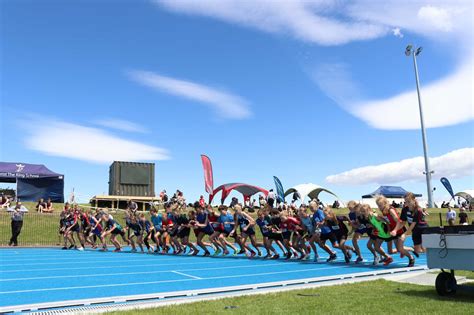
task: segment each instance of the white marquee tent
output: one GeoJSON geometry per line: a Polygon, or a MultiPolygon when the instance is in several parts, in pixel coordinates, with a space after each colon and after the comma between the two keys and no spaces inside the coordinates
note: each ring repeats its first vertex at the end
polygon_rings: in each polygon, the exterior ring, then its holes
{"type": "Polygon", "coordinates": [[[338,199],[340,198],[334,193],[328,189],[325,188],[315,184],[309,183],[305,183],[307,184],[303,184],[297,185],[288,189],[285,193],[285,197],[295,192],[297,192],[298,193],[300,197],[300,201],[303,202],[305,198],[305,197],[309,197],[312,201],[312,199],[317,199],[319,195],[321,192],[325,192],[330,194],[334,196],[338,199]]]}
{"type": "Polygon", "coordinates": [[[461,191],[455,194],[455,196],[460,197],[464,199],[469,202],[473,202],[474,196],[474,190],[463,190],[465,191],[461,191]]]}

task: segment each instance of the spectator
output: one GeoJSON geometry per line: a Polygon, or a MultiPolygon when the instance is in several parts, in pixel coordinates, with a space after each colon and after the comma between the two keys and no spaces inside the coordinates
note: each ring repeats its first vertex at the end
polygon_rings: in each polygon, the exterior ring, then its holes
{"type": "Polygon", "coordinates": [[[293,202],[295,202],[299,199],[300,199],[299,193],[295,191],[293,194],[292,199],[293,202]]]}
{"type": "Polygon", "coordinates": [[[35,208],[36,208],[37,212],[42,213],[46,209],[47,205],[44,201],[44,199],[42,198],[40,198],[35,208]]]}
{"type": "Polygon", "coordinates": [[[453,208],[449,207],[449,209],[446,215],[446,220],[448,224],[448,225],[453,226],[455,224],[456,214],[455,210],[453,208]]]}
{"type": "Polygon", "coordinates": [[[267,202],[270,207],[273,208],[275,203],[275,192],[274,194],[273,189],[270,189],[268,194],[267,197],[267,202]]]}
{"type": "Polygon", "coordinates": [[[205,200],[203,195],[201,195],[199,201],[199,203],[201,207],[205,208],[205,200]]]}
{"type": "Polygon", "coordinates": [[[168,196],[166,192],[166,190],[164,190],[160,192],[160,198],[163,203],[164,203],[168,202],[168,196]]]}
{"type": "Polygon", "coordinates": [[[252,204],[253,208],[258,209],[260,208],[260,203],[254,198],[252,202],[252,204]]]}
{"type": "Polygon", "coordinates": [[[261,195],[259,195],[259,203],[261,208],[264,208],[266,206],[266,202],[265,198],[261,195]]]}
{"type": "Polygon", "coordinates": [[[133,214],[134,212],[135,214],[138,210],[138,204],[132,200],[130,198],[127,203],[127,211],[128,211],[133,214]]]}
{"type": "Polygon", "coordinates": [[[54,209],[53,208],[53,204],[51,200],[51,198],[47,198],[49,199],[47,200],[45,209],[43,209],[43,212],[48,213],[52,213],[54,209]]]}
{"type": "Polygon", "coordinates": [[[468,225],[468,214],[466,212],[464,207],[462,207],[460,208],[459,219],[459,224],[462,225],[468,225]]]}
{"type": "Polygon", "coordinates": [[[3,193],[2,194],[0,200],[0,208],[9,208],[9,207],[11,203],[10,198],[3,193]]]}
{"type": "Polygon", "coordinates": [[[18,246],[18,237],[20,234],[23,224],[23,218],[24,214],[29,211],[23,206],[22,206],[21,202],[17,202],[16,206],[13,208],[8,208],[7,212],[10,212],[11,218],[11,225],[12,235],[9,244],[9,246],[18,246]]]}
{"type": "Polygon", "coordinates": [[[234,206],[238,204],[238,199],[236,197],[232,197],[231,202],[229,206],[229,207],[233,208],[234,206]]]}

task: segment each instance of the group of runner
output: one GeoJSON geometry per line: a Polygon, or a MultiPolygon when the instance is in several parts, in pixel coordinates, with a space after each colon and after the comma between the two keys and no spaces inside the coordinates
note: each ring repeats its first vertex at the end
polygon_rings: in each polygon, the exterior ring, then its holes
{"type": "Polygon", "coordinates": [[[142,252],[198,255],[201,249],[204,256],[218,255],[237,255],[244,254],[250,258],[258,256],[270,259],[279,259],[281,252],[284,259],[319,260],[318,248],[328,254],[327,263],[337,259],[336,250],[341,251],[346,263],[351,263],[353,254],[357,256],[354,262],[359,263],[364,261],[358,242],[364,234],[369,237],[367,247],[373,256],[373,264],[389,265],[393,260],[391,255],[398,252],[402,258],[407,257],[409,261],[408,266],[413,266],[419,253],[424,252],[421,243],[421,230],[428,225],[424,220],[425,213],[419,206],[413,194],[409,193],[405,198],[405,203],[400,215],[384,196],[375,198],[379,211],[375,212],[370,206],[352,201],[348,203],[349,213],[345,215],[338,215],[329,207],[322,208],[317,201],[311,201],[308,205],[302,204],[299,208],[293,207],[272,208],[268,206],[258,210],[255,219],[240,203],[231,208],[221,205],[216,209],[198,202],[194,203],[193,210],[187,211],[185,206],[174,203],[166,203],[164,214],[153,208],[149,217],[132,209],[126,212],[124,227],[109,214],[100,209],[84,211],[77,206],[71,207],[67,205],[61,214],[60,233],[64,238],[64,249],[77,248],[81,250],[88,244],[93,248],[99,247],[103,251],[107,250],[107,235],[115,248],[114,252],[123,250],[118,238],[131,247],[132,252],[142,252]],[[403,246],[408,233],[412,234],[414,248],[403,246]],[[196,244],[190,241],[191,232],[195,234],[196,244]],[[352,246],[345,243],[352,234],[352,246]],[[258,242],[256,235],[257,229],[262,236],[258,242]],[[387,251],[382,248],[383,242],[387,243],[387,251]],[[75,234],[80,244],[76,245],[75,234]]]}

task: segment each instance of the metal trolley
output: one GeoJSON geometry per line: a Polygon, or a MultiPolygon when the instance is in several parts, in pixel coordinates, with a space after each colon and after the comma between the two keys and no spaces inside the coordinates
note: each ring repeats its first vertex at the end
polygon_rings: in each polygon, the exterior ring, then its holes
{"type": "Polygon", "coordinates": [[[455,294],[458,288],[457,282],[455,276],[455,270],[461,270],[474,271],[474,225],[461,225],[457,226],[449,226],[428,228],[423,231],[423,245],[427,250],[427,262],[428,268],[438,268],[443,271],[436,277],[436,290],[438,294],[442,296],[455,294]]]}

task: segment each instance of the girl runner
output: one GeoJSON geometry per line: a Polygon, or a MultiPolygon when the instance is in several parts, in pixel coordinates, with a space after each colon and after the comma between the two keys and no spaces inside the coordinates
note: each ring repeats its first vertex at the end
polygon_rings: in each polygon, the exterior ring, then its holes
{"type": "Polygon", "coordinates": [[[181,213],[177,218],[176,221],[177,226],[178,224],[177,237],[181,240],[181,244],[184,248],[183,251],[184,254],[186,251],[186,246],[187,246],[194,252],[190,253],[194,256],[197,255],[199,251],[194,245],[192,242],[189,242],[190,228],[191,230],[190,222],[185,213],[181,213]]]}
{"type": "Polygon", "coordinates": [[[266,249],[267,253],[267,254],[264,258],[278,259],[279,257],[278,253],[276,251],[272,245],[272,240],[269,239],[269,238],[271,231],[271,217],[265,214],[265,210],[260,209],[257,213],[257,218],[256,223],[259,227],[263,238],[263,243],[266,249]],[[273,255],[271,253],[272,251],[273,255]]]}
{"type": "MultiPolygon", "coordinates": [[[[261,256],[261,252],[259,248],[256,240],[254,226],[256,221],[252,217],[242,210],[242,205],[237,203],[234,207],[235,211],[235,215],[237,219],[236,222],[240,226],[241,234],[241,246],[249,250],[251,258],[255,257],[256,253],[246,243],[247,238],[250,238],[251,243],[256,250],[259,256],[261,256]]],[[[236,229],[234,226],[234,230],[236,229]]]]}
{"type": "Polygon", "coordinates": [[[198,246],[204,250],[204,256],[206,257],[211,255],[206,246],[206,245],[210,245],[203,242],[204,236],[208,235],[212,235],[214,231],[213,230],[209,222],[208,215],[204,210],[202,206],[197,201],[194,206],[196,210],[196,220],[194,224],[197,229],[197,242],[198,246]]]}
{"type": "Polygon", "coordinates": [[[154,235],[147,240],[153,239],[155,242],[157,247],[154,251],[155,253],[159,252],[160,246],[162,245],[161,240],[161,235],[163,230],[163,226],[162,224],[163,218],[162,214],[158,212],[155,208],[152,208],[150,212],[151,212],[151,223],[152,223],[151,227],[151,231],[154,235]]]}
{"type": "MultiPolygon", "coordinates": [[[[143,235],[143,232],[139,223],[135,215],[133,214],[132,214],[126,217],[126,227],[125,229],[128,233],[128,238],[132,247],[131,252],[137,252],[135,237],[138,240],[139,237],[143,235]]],[[[140,248],[143,253],[143,247],[141,243],[139,243],[140,248]]]]}
{"type": "Polygon", "coordinates": [[[335,235],[328,226],[324,224],[325,216],[324,212],[319,207],[318,203],[314,201],[310,202],[310,209],[313,213],[313,219],[316,231],[315,238],[318,242],[319,246],[324,250],[330,255],[326,262],[330,262],[336,259],[337,257],[336,253],[329,248],[326,244],[326,241],[329,239],[333,243],[337,241],[335,235]]]}
{"type": "MultiPolygon", "coordinates": [[[[296,249],[292,246],[295,245],[291,242],[293,234],[299,227],[300,222],[296,218],[290,217],[287,210],[283,210],[280,215],[281,222],[280,224],[280,228],[282,235],[283,239],[283,243],[287,250],[286,260],[290,259],[293,253],[296,258],[297,256],[296,251],[302,253],[298,246],[296,249]]],[[[292,239],[295,240],[295,238],[292,239]]]]}
{"type": "Polygon", "coordinates": [[[422,245],[422,230],[429,226],[425,220],[425,213],[418,203],[413,193],[409,192],[405,197],[405,204],[401,211],[400,221],[399,225],[404,226],[408,223],[408,230],[404,233],[403,238],[411,232],[414,246],[414,254],[418,257],[418,253],[422,253],[425,251],[422,245]]]}
{"type": "MultiPolygon", "coordinates": [[[[367,247],[373,256],[373,265],[377,265],[380,261],[380,257],[386,257],[386,254],[381,247],[380,250],[380,256],[377,255],[375,244],[377,239],[376,230],[371,226],[370,221],[370,217],[373,213],[371,207],[367,204],[361,204],[357,209],[358,214],[356,220],[356,226],[360,227],[361,226],[365,226],[365,231],[369,237],[369,239],[367,242],[367,247]]],[[[362,232],[361,235],[362,237],[362,232]]],[[[357,259],[356,262],[357,264],[357,259]]]]}
{"type": "Polygon", "coordinates": [[[227,211],[227,207],[223,205],[218,207],[220,214],[217,220],[220,226],[220,231],[218,236],[218,240],[222,247],[224,251],[224,255],[228,255],[229,253],[227,249],[227,246],[231,247],[234,251],[234,256],[236,256],[238,251],[236,247],[230,242],[226,239],[231,233],[234,228],[235,224],[234,220],[234,216],[227,211]]]}
{"type": "MultiPolygon", "coordinates": [[[[382,213],[383,219],[387,223],[389,230],[390,238],[377,240],[376,246],[379,247],[383,241],[394,241],[397,249],[403,259],[404,255],[409,258],[409,262],[408,267],[413,267],[415,262],[414,257],[403,247],[404,239],[402,236],[405,232],[406,228],[402,227],[401,228],[399,223],[400,219],[396,211],[390,204],[387,199],[383,196],[376,197],[376,203],[379,209],[382,213]]],[[[389,255],[383,265],[387,265],[393,262],[393,258],[389,255]]]]}
{"type": "Polygon", "coordinates": [[[105,230],[106,231],[102,232],[101,238],[102,237],[104,241],[104,245],[103,250],[107,250],[106,244],[105,242],[106,236],[110,234],[110,239],[116,248],[115,248],[114,252],[118,252],[121,251],[121,247],[120,243],[116,240],[117,235],[120,235],[124,242],[128,244],[129,245],[130,243],[128,239],[127,239],[124,231],[121,225],[113,219],[107,214],[102,215],[102,221],[104,222],[105,226],[105,230]]]}
{"type": "MultiPolygon", "coordinates": [[[[315,254],[314,261],[317,261],[318,255],[316,245],[314,238],[315,231],[314,222],[309,214],[307,207],[301,207],[299,210],[299,217],[304,233],[301,239],[300,247],[304,248],[306,249],[306,245],[305,240],[308,240],[310,247],[315,254]]],[[[308,258],[310,254],[310,250],[306,250],[306,257],[304,259],[308,258]]]]}
{"type": "Polygon", "coordinates": [[[342,216],[336,216],[332,209],[326,207],[324,211],[326,217],[325,219],[325,223],[331,230],[335,237],[336,243],[331,239],[332,244],[334,248],[338,248],[343,252],[346,263],[349,263],[351,259],[351,255],[350,250],[354,250],[354,248],[346,245],[345,244],[348,235],[348,231],[347,227],[344,223],[344,221],[349,221],[348,217],[342,216]]]}
{"type": "Polygon", "coordinates": [[[152,239],[156,244],[157,242],[154,237],[154,230],[152,224],[148,221],[143,213],[139,215],[139,224],[141,228],[142,232],[139,236],[138,235],[137,242],[139,243],[143,253],[143,248],[141,244],[144,243],[149,253],[150,252],[154,252],[154,247],[149,243],[152,239]]]}

